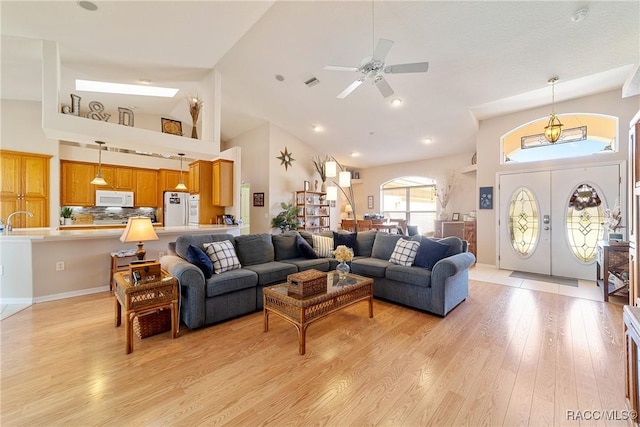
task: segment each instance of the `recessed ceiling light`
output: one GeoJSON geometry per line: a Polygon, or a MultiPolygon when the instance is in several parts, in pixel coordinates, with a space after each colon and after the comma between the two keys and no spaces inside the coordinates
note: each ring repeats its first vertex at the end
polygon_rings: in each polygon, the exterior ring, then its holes
{"type": "Polygon", "coordinates": [[[433,142],[433,139],[431,138],[427,138],[429,137],[425,138],[424,137],[423,141],[425,144],[429,144],[433,142]]]}
{"type": "Polygon", "coordinates": [[[317,125],[313,125],[312,128],[313,131],[318,133],[322,131],[324,129],[321,126],[317,125]]]}
{"type": "Polygon", "coordinates": [[[350,153],[351,157],[359,157],[360,155],[360,153],[358,152],[352,152],[350,153]]]}
{"type": "Polygon", "coordinates": [[[403,104],[403,100],[399,98],[395,98],[390,102],[392,106],[397,107],[403,104]]]}
{"type": "Polygon", "coordinates": [[[81,91],[135,95],[165,97],[174,97],[179,89],[173,88],[168,88],[156,86],[151,86],[124,84],[95,81],[82,80],[76,79],[75,89],[81,91]]]}
{"type": "Polygon", "coordinates": [[[583,8],[576,11],[572,14],[571,19],[574,22],[579,22],[583,20],[588,16],[589,12],[588,8],[583,8]]]}
{"type": "Polygon", "coordinates": [[[137,81],[141,84],[148,85],[152,83],[152,81],[148,79],[140,79],[137,81]]]}
{"type": "Polygon", "coordinates": [[[285,79],[281,74],[280,76],[279,74],[275,76],[276,80],[280,81],[281,82],[285,80],[285,79]]]}
{"type": "Polygon", "coordinates": [[[88,11],[96,11],[98,8],[98,6],[94,3],[90,1],[83,0],[77,2],[78,6],[88,11]]]}

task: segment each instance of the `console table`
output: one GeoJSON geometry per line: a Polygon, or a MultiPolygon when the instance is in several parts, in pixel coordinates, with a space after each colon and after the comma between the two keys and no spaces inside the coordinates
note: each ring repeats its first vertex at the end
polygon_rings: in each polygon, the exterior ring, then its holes
{"type": "Polygon", "coordinates": [[[596,272],[597,284],[603,288],[604,301],[608,301],[608,297],[628,287],[629,257],[629,246],[628,242],[618,242],[614,243],[606,241],[599,241],[597,244],[596,272]],[[609,278],[612,274],[617,280],[613,283],[609,283],[609,278]],[[622,277],[625,272],[627,277],[622,277]]]}
{"type": "Polygon", "coordinates": [[[476,239],[476,221],[452,221],[434,220],[434,237],[439,238],[445,237],[443,231],[443,224],[458,224],[463,225],[464,231],[464,240],[466,240],[468,244],[468,252],[473,253],[477,258],[476,239]]]}

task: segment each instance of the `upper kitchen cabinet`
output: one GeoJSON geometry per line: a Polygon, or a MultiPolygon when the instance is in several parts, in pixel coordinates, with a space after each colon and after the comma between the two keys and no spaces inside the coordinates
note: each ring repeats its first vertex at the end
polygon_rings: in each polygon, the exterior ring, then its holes
{"type": "MultiPolygon", "coordinates": [[[[180,176],[181,172],[176,170],[160,169],[159,172],[159,184],[161,192],[166,191],[176,191],[175,188],[180,181],[180,176]]],[[[183,183],[189,187],[189,172],[182,172],[183,183]]]]}
{"type": "Polygon", "coordinates": [[[200,194],[201,190],[201,183],[202,179],[207,173],[207,171],[210,171],[210,162],[201,160],[193,162],[189,164],[189,168],[188,191],[192,194],[200,194]]]}
{"type": "Polygon", "coordinates": [[[158,173],[156,170],[144,169],[134,169],[135,181],[135,188],[134,205],[137,207],[156,207],[158,204],[158,173]]]}
{"type": "Polygon", "coordinates": [[[49,166],[50,156],[27,153],[0,151],[1,182],[0,187],[0,218],[6,219],[13,212],[20,210],[26,210],[32,213],[34,217],[29,217],[25,215],[17,215],[12,218],[12,225],[17,228],[32,227],[45,227],[49,225],[49,184],[49,166]]]}
{"type": "Polygon", "coordinates": [[[233,172],[234,162],[230,160],[219,159],[212,162],[213,185],[212,188],[212,204],[215,206],[233,206],[233,172]]]}
{"type": "Polygon", "coordinates": [[[61,160],[61,206],[93,206],[95,203],[95,190],[100,187],[90,184],[97,172],[97,167],[92,163],[74,162],[61,160]]]}
{"type": "Polygon", "coordinates": [[[134,191],[134,173],[133,168],[108,165],[101,165],[101,173],[107,184],[103,186],[96,186],[96,189],[103,190],[126,191],[134,191]]]}

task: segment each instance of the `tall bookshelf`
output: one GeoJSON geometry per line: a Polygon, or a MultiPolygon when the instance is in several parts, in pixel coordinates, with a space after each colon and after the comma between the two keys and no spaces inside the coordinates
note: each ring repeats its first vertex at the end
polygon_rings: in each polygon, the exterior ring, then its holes
{"type": "Polygon", "coordinates": [[[330,213],[329,204],[326,198],[326,192],[302,191],[296,191],[296,206],[298,210],[298,229],[306,230],[312,232],[317,232],[330,230],[330,213]]]}

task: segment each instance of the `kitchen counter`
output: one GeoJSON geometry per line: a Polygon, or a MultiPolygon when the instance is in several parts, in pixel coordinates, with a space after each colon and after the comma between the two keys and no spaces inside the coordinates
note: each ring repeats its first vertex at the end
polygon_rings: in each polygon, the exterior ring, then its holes
{"type": "MultiPolygon", "coordinates": [[[[56,229],[61,230],[65,230],[88,229],[107,229],[111,228],[116,229],[124,229],[128,223],[126,221],[124,222],[100,223],[77,224],[67,225],[61,225],[56,229]]],[[[161,227],[163,223],[155,222],[157,223],[152,223],[154,227],[161,227]]]]}
{"type": "MultiPolygon", "coordinates": [[[[0,235],[0,286],[2,303],[29,304],[101,292],[108,292],[111,262],[111,252],[136,249],[136,243],[124,243],[119,241],[123,228],[111,228],[95,229],[77,228],[65,230],[46,228],[14,229],[11,233],[0,235]]],[[[240,226],[214,225],[193,225],[155,228],[158,240],[144,241],[144,247],[147,252],[146,259],[159,259],[167,252],[169,243],[173,242],[182,234],[204,234],[227,233],[235,236],[241,233],[240,226]]]]}

